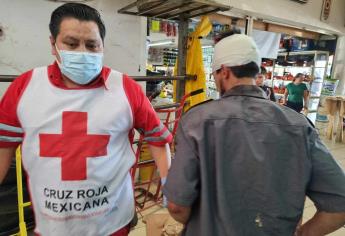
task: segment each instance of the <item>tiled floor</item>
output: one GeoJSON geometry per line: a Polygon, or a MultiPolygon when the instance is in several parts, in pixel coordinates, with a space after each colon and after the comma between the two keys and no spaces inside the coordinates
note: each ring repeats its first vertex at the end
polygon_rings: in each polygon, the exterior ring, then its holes
{"type": "MultiPolygon", "coordinates": [[[[331,151],[334,156],[342,167],[344,170],[345,168],[345,144],[341,144],[332,142],[327,140],[324,140],[327,146],[331,151]]],[[[313,203],[308,199],[307,199],[305,204],[305,208],[303,218],[303,222],[307,221],[308,220],[315,214],[316,210],[313,203]]],[[[146,229],[145,225],[142,221],[141,219],[140,219],[136,228],[132,231],[131,230],[130,236],[150,236],[146,234],[146,229]]],[[[158,213],[166,212],[166,210],[159,207],[155,207],[155,208],[148,210],[142,214],[146,215],[158,213]]],[[[342,228],[337,231],[331,234],[328,235],[332,236],[345,236],[345,228],[342,228]]]]}

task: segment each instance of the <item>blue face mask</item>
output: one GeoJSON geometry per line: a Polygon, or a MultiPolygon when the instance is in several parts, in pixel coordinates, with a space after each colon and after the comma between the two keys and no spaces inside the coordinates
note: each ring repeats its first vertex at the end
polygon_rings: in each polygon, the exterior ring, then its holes
{"type": "Polygon", "coordinates": [[[55,45],[61,60],[61,63],[58,64],[62,73],[71,80],[76,83],[82,85],[88,84],[97,77],[100,73],[102,69],[103,59],[103,53],[97,53],[79,52],[59,50],[55,45]]]}

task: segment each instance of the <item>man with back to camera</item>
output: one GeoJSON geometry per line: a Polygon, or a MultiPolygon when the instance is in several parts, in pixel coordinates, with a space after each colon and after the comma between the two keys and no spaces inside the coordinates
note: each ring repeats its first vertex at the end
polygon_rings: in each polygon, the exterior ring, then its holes
{"type": "Polygon", "coordinates": [[[202,104],[193,108],[184,115],[178,128],[176,152],[163,191],[168,200],[168,208],[172,216],[178,221],[185,224],[186,228],[183,235],[190,236],[221,236],[292,236],[295,232],[299,236],[315,236],[324,235],[339,229],[345,222],[345,174],[321,141],[316,131],[303,115],[295,112],[290,109],[267,100],[263,91],[255,85],[255,76],[259,72],[260,60],[256,45],[250,37],[237,34],[224,38],[216,44],[212,70],[218,90],[221,95],[220,99],[202,104]],[[305,196],[309,197],[315,204],[318,211],[313,218],[296,230],[297,225],[303,213],[305,196]]]}
{"type": "Polygon", "coordinates": [[[117,236],[128,235],[130,222],[135,211],[132,184],[129,170],[136,160],[130,146],[134,127],[145,133],[145,139],[148,143],[163,180],[167,175],[170,157],[168,144],[172,138],[170,133],[160,121],[140,86],[128,77],[103,65],[105,27],[97,10],[84,4],[70,3],[59,7],[52,13],[50,25],[52,53],[56,58],[56,62],[46,67],[36,68],[21,75],[9,87],[0,104],[0,184],[5,176],[17,146],[22,144],[22,155],[24,168],[27,172],[36,223],[35,233],[42,236],[81,235],[112,235],[117,236]]]}

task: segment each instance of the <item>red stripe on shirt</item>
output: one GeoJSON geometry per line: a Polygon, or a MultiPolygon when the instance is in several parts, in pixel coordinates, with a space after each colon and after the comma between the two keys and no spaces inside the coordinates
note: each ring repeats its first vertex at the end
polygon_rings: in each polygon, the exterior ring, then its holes
{"type": "MultiPolygon", "coordinates": [[[[129,77],[127,75],[123,75],[123,86],[132,111],[133,119],[133,127],[136,129],[142,130],[145,132],[151,131],[157,127],[159,127],[161,122],[159,118],[153,108],[150,102],[142,90],[141,86],[129,77]]],[[[172,141],[171,135],[168,135],[164,140],[155,142],[148,141],[148,143],[157,146],[162,146],[172,141]]],[[[165,132],[160,132],[154,135],[150,135],[147,137],[161,137],[156,135],[161,135],[165,132]]]]}
{"type": "Polygon", "coordinates": [[[0,131],[0,136],[15,137],[23,137],[23,133],[18,133],[9,131],[1,130],[0,131]]]}
{"type": "MultiPolygon", "coordinates": [[[[31,70],[21,75],[13,81],[9,87],[1,100],[0,105],[0,123],[16,127],[21,127],[21,125],[17,115],[17,108],[20,100],[26,88],[30,81],[32,76],[33,70],[31,70]]],[[[21,143],[15,142],[8,142],[0,141],[0,147],[4,148],[9,147],[16,147],[21,143]]]]}

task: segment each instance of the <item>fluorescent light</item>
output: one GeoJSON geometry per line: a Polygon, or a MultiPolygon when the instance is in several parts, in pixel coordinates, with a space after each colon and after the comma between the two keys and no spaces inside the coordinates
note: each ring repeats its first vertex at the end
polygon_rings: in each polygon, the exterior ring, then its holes
{"type": "Polygon", "coordinates": [[[169,40],[167,40],[155,41],[148,44],[149,47],[154,46],[158,46],[167,45],[174,44],[175,42],[175,40],[173,39],[169,40]]]}
{"type": "Polygon", "coordinates": [[[205,45],[207,46],[202,46],[203,49],[209,48],[213,48],[213,46],[211,45],[205,45]]]}

